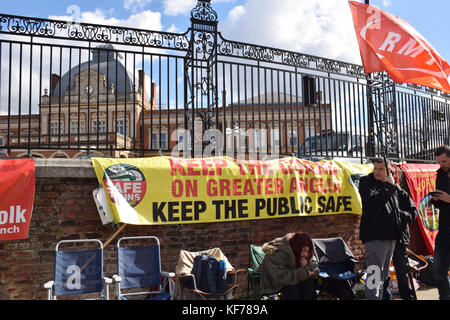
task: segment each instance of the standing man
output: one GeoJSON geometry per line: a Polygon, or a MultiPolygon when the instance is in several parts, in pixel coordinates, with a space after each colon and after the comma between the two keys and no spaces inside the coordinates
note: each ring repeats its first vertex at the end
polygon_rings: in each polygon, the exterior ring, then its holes
{"type": "Polygon", "coordinates": [[[440,166],[436,178],[436,192],[432,196],[432,204],[439,209],[439,230],[435,240],[433,269],[433,273],[438,289],[440,300],[450,300],[450,286],[448,274],[450,262],[450,146],[444,145],[435,151],[436,160],[440,166]]]}
{"type": "MultiPolygon", "coordinates": [[[[416,300],[415,288],[410,285],[409,265],[407,255],[407,249],[410,240],[409,223],[414,222],[418,214],[416,206],[408,193],[404,190],[398,187],[398,218],[400,235],[400,239],[396,241],[395,247],[392,259],[397,278],[399,294],[403,300],[416,300]]],[[[384,284],[384,294],[383,299],[390,299],[390,294],[386,291],[389,284],[389,277],[384,284]]]]}
{"type": "Polygon", "coordinates": [[[380,300],[382,296],[383,284],[389,274],[390,261],[391,261],[395,247],[396,241],[401,239],[401,221],[407,221],[409,220],[404,211],[398,210],[399,206],[399,194],[401,195],[403,190],[395,184],[394,179],[391,174],[388,175],[385,164],[383,159],[379,158],[373,160],[374,169],[373,173],[361,178],[359,185],[359,190],[362,201],[362,213],[360,227],[360,238],[365,247],[365,262],[368,270],[365,288],[366,299],[371,300],[380,300]]]}

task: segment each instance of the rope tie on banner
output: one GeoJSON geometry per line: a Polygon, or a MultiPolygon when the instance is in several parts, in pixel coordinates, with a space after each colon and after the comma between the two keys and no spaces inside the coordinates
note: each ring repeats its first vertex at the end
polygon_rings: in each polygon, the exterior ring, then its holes
{"type": "Polygon", "coordinates": [[[400,164],[397,164],[393,167],[395,167],[396,181],[398,185],[400,185],[399,176],[399,172],[398,165],[400,164]]]}

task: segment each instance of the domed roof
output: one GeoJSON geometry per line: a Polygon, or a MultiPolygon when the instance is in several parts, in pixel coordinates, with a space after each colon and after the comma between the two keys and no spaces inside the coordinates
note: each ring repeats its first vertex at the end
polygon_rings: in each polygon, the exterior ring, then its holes
{"type": "Polygon", "coordinates": [[[127,70],[121,61],[123,58],[118,52],[114,51],[114,48],[111,44],[99,46],[91,50],[92,59],[74,67],[70,71],[66,72],[57,84],[53,92],[53,96],[60,96],[60,86],[62,83],[61,90],[62,97],[66,94],[66,90],[69,86],[69,77],[71,77],[70,84],[73,88],[75,84],[75,76],[80,73],[89,68],[104,75],[109,82],[108,87],[112,83],[114,87],[114,93],[119,94],[129,93],[133,92],[134,85],[138,86],[138,81],[132,81],[133,77],[131,73],[127,70]]]}

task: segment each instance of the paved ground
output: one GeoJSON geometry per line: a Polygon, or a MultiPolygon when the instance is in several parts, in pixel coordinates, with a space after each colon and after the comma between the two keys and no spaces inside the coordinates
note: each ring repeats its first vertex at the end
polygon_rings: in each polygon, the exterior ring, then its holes
{"type": "Polygon", "coordinates": [[[439,298],[438,291],[436,287],[422,287],[418,289],[417,288],[416,293],[418,300],[439,300],[439,298]]]}
{"type": "MultiPolygon", "coordinates": [[[[439,300],[439,298],[438,291],[436,287],[430,287],[424,286],[417,289],[416,290],[417,300],[439,300]]],[[[402,299],[396,294],[392,296],[395,299],[402,299]]]]}

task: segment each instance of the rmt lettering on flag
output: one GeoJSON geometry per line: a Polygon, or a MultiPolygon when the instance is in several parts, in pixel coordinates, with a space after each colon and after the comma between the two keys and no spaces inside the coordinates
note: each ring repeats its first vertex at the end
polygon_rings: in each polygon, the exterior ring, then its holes
{"type": "Polygon", "coordinates": [[[400,83],[410,83],[435,88],[444,92],[450,93],[450,85],[448,78],[450,71],[450,66],[423,37],[419,32],[402,19],[373,6],[368,5],[353,1],[349,1],[365,74],[367,73],[386,71],[393,81],[400,83]]]}

